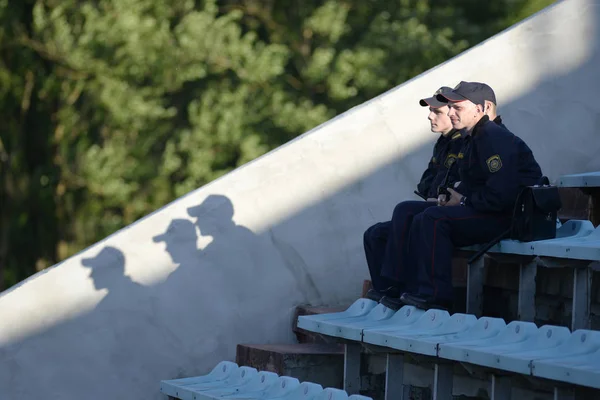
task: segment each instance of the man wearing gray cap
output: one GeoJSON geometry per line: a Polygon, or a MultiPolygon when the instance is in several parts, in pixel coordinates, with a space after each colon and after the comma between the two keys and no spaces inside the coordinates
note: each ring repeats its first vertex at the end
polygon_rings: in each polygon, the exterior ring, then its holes
{"type": "Polygon", "coordinates": [[[503,127],[491,121],[485,113],[485,101],[493,92],[488,85],[477,82],[462,82],[451,91],[438,95],[437,99],[448,104],[450,117],[453,127],[462,131],[465,136],[463,148],[458,158],[458,171],[460,183],[455,189],[449,188],[451,198],[440,207],[428,208],[414,217],[409,234],[408,262],[417,269],[415,288],[400,296],[401,303],[427,309],[431,307],[451,307],[453,296],[451,259],[454,248],[488,242],[510,228],[512,211],[519,192],[523,187],[537,184],[542,176],[541,170],[530,149],[522,140],[503,127]]]}
{"type": "Polygon", "coordinates": [[[419,100],[421,107],[429,107],[428,119],[430,123],[432,132],[440,133],[427,168],[423,174],[417,188],[416,194],[429,201],[406,201],[398,204],[394,209],[391,221],[377,223],[366,230],[363,237],[365,253],[373,287],[367,294],[368,298],[377,301],[381,300],[383,296],[394,298],[399,297],[407,288],[405,284],[407,280],[405,276],[409,273],[404,267],[406,254],[406,245],[405,241],[413,216],[427,208],[437,205],[438,194],[438,188],[444,180],[454,181],[454,169],[450,168],[455,161],[461,147],[462,139],[461,134],[453,128],[450,120],[447,115],[448,111],[447,102],[439,101],[436,96],[442,93],[452,91],[450,87],[441,87],[430,97],[419,100]]]}

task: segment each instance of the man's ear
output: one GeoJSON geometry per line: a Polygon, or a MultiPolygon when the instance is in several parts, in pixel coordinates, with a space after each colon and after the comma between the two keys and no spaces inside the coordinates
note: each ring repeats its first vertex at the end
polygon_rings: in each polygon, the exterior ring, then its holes
{"type": "Polygon", "coordinates": [[[484,112],[486,112],[486,113],[490,111],[491,111],[491,103],[486,101],[484,104],[484,112]]]}

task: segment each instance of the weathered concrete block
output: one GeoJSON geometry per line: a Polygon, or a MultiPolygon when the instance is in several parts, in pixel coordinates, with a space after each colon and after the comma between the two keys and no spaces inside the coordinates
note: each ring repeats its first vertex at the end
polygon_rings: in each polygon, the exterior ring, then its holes
{"type": "Polygon", "coordinates": [[[237,348],[236,361],[239,365],[243,365],[253,367],[263,371],[270,371],[282,375],[294,377],[302,381],[308,381],[320,384],[324,387],[342,388],[343,378],[344,346],[337,344],[307,344],[238,344],[237,348]]]}

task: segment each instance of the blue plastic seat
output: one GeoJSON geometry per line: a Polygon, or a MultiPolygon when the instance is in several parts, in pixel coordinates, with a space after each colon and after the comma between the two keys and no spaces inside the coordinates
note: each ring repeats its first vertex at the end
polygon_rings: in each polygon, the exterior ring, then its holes
{"type": "Polygon", "coordinates": [[[532,242],[536,255],[561,258],[594,261],[600,261],[600,226],[586,236],[574,237],[570,237],[536,242],[532,242]]]}
{"type": "Polygon", "coordinates": [[[355,301],[349,308],[342,312],[302,316],[298,316],[298,327],[312,332],[319,332],[320,326],[320,322],[338,320],[348,318],[363,316],[369,313],[378,303],[369,299],[362,298],[355,301]]]}
{"type": "Polygon", "coordinates": [[[318,328],[320,333],[328,335],[360,341],[363,327],[372,323],[390,319],[395,313],[395,311],[388,308],[381,304],[377,304],[367,315],[326,321],[321,321],[318,328]]]}
{"type": "Polygon", "coordinates": [[[314,398],[314,400],[347,400],[348,398],[348,393],[343,390],[332,388],[326,388],[321,392],[317,394],[314,398]]]}
{"type": "Polygon", "coordinates": [[[245,385],[257,376],[259,372],[254,368],[242,366],[244,367],[240,367],[225,380],[206,382],[192,384],[179,388],[179,395],[177,397],[183,400],[196,400],[199,393],[215,389],[226,388],[237,388],[245,385]]]}
{"type": "Polygon", "coordinates": [[[474,315],[457,313],[451,316],[447,319],[439,326],[428,331],[403,331],[393,335],[389,340],[389,346],[395,349],[421,354],[433,355],[437,355],[437,348],[431,342],[421,341],[424,339],[439,338],[437,337],[452,335],[467,331],[470,328],[478,321],[474,315]]]}
{"type": "MultiPolygon", "coordinates": [[[[509,239],[503,240],[499,243],[491,248],[489,252],[494,253],[515,254],[529,256],[555,256],[554,253],[564,254],[552,247],[556,245],[560,246],[567,243],[578,242],[583,238],[588,236],[594,232],[594,226],[589,220],[570,220],[557,229],[557,234],[555,239],[541,240],[543,241],[523,242],[509,239]],[[544,250],[549,247],[549,254],[544,250]]],[[[479,245],[475,245],[461,248],[464,250],[477,251],[482,247],[479,245]]]]}
{"type": "Polygon", "coordinates": [[[531,353],[540,352],[551,349],[556,349],[571,337],[571,333],[568,328],[558,326],[546,325],[541,327],[532,335],[526,340],[513,343],[508,343],[489,346],[469,350],[469,359],[471,363],[475,364],[528,375],[531,373],[531,362],[532,358],[531,353]]]}
{"type": "Polygon", "coordinates": [[[302,382],[299,386],[292,391],[281,397],[276,397],[276,399],[281,400],[311,400],[324,390],[323,389],[322,386],[318,384],[309,382],[302,382]]]}
{"type": "Polygon", "coordinates": [[[162,393],[168,396],[175,397],[179,397],[179,390],[188,386],[206,383],[211,383],[224,381],[239,369],[239,366],[235,363],[227,361],[221,361],[215,366],[209,374],[201,376],[178,379],[161,381],[160,388],[162,393]]]}
{"type": "Polygon", "coordinates": [[[518,321],[513,321],[507,325],[497,336],[485,339],[481,339],[467,340],[462,342],[446,343],[440,343],[438,347],[438,355],[443,358],[463,362],[471,362],[470,357],[470,351],[480,349],[485,351],[485,348],[505,344],[522,342],[526,340],[537,332],[538,328],[534,323],[518,321]]]}
{"type": "Polygon", "coordinates": [[[372,398],[370,397],[365,396],[361,395],[356,395],[350,395],[348,398],[348,400],[372,400],[372,398]]]}
{"type": "Polygon", "coordinates": [[[295,378],[286,376],[280,376],[276,383],[272,385],[266,390],[264,392],[260,398],[263,400],[267,400],[280,398],[284,397],[288,395],[298,388],[300,384],[299,380],[295,378]]]}
{"type": "Polygon", "coordinates": [[[477,320],[471,327],[464,331],[451,334],[435,336],[422,336],[409,340],[409,344],[411,352],[432,356],[437,356],[439,344],[444,343],[459,343],[467,341],[480,340],[486,339],[497,336],[506,326],[505,320],[499,318],[483,317],[477,320]]]}
{"type": "Polygon", "coordinates": [[[530,352],[525,355],[532,359],[532,373],[534,376],[556,380],[563,380],[569,377],[573,373],[572,369],[590,365],[600,369],[600,365],[597,360],[600,353],[600,331],[584,330],[577,330],[560,346],[554,349],[538,352],[530,352]]]}
{"type": "Polygon", "coordinates": [[[556,186],[565,187],[600,187],[600,172],[589,172],[587,173],[573,174],[561,176],[556,186]]]}
{"type": "Polygon", "coordinates": [[[379,331],[394,330],[400,327],[412,324],[418,320],[423,315],[425,311],[412,306],[403,306],[389,319],[377,321],[372,321],[362,324],[361,328],[363,332],[369,330],[375,330],[379,331]]]}
{"type": "Polygon", "coordinates": [[[446,320],[450,317],[447,311],[443,310],[431,309],[421,315],[417,320],[410,324],[406,324],[393,326],[391,325],[381,329],[369,329],[363,331],[363,342],[386,347],[390,346],[389,340],[395,336],[393,335],[404,331],[417,332],[427,332],[438,327],[446,320]]]}
{"type": "Polygon", "coordinates": [[[207,400],[221,398],[252,398],[254,399],[263,397],[265,391],[278,382],[279,377],[276,373],[264,371],[260,371],[255,377],[241,385],[231,385],[205,390],[201,389],[195,390],[193,398],[197,400],[207,400]]]}

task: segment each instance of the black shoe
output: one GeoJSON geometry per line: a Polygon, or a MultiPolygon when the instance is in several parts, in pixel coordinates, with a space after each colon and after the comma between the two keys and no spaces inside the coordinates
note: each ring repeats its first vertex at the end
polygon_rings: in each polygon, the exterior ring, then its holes
{"type": "Polygon", "coordinates": [[[452,301],[443,300],[419,295],[416,295],[408,293],[403,293],[400,299],[404,304],[413,306],[424,310],[435,309],[445,310],[451,312],[452,306],[452,301]]]}
{"type": "Polygon", "coordinates": [[[383,296],[379,303],[383,305],[386,307],[395,311],[399,310],[399,309],[405,305],[405,304],[400,298],[396,297],[383,296]]]}
{"type": "Polygon", "coordinates": [[[383,296],[383,294],[374,289],[369,289],[367,292],[365,297],[376,302],[380,302],[383,296]]]}
{"type": "Polygon", "coordinates": [[[381,302],[381,299],[386,296],[395,297],[399,297],[402,293],[400,289],[392,286],[382,291],[378,291],[372,288],[367,292],[365,297],[369,299],[377,302],[381,302]]]}

